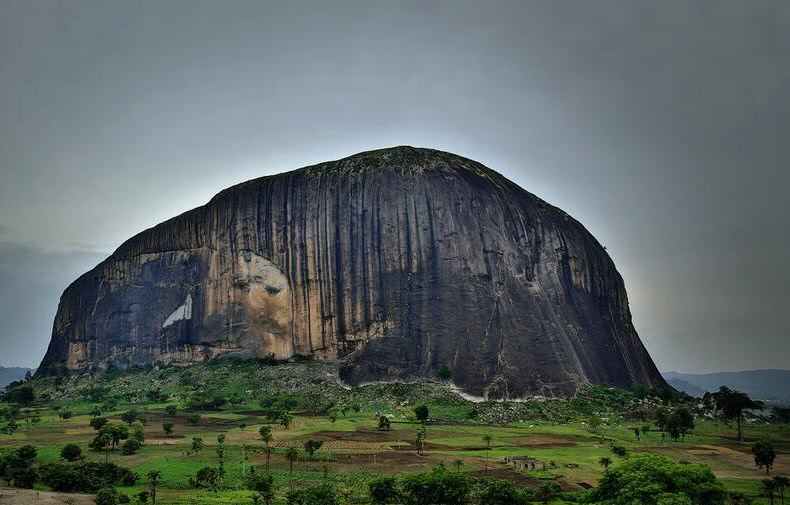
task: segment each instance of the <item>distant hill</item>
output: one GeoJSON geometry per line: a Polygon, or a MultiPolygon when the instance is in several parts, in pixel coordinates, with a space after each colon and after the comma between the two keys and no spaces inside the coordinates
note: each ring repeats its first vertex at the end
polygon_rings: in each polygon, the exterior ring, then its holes
{"type": "Polygon", "coordinates": [[[0,390],[10,383],[14,381],[22,379],[28,371],[31,371],[31,369],[19,367],[4,367],[0,366],[0,390]]]}
{"type": "Polygon", "coordinates": [[[733,372],[722,372],[706,374],[690,374],[671,371],[662,374],[667,382],[674,387],[694,396],[700,396],[706,392],[717,391],[723,385],[742,391],[757,399],[790,402],[790,370],[770,369],[733,372]]]}

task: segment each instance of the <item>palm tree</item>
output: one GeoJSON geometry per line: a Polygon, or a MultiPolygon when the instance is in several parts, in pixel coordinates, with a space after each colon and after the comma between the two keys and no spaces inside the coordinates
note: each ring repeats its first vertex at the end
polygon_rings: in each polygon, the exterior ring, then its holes
{"type": "Polygon", "coordinates": [[[599,464],[605,468],[606,471],[610,465],[612,461],[609,457],[603,457],[599,459],[599,464]]]}
{"type": "Polygon", "coordinates": [[[463,462],[461,459],[456,459],[455,461],[454,459],[453,465],[455,466],[457,474],[458,472],[459,474],[464,463],[463,462]]]}
{"type": "Polygon", "coordinates": [[[738,492],[730,492],[728,495],[728,501],[729,505],[747,505],[751,503],[751,500],[748,499],[744,493],[738,492]]]}
{"type": "Polygon", "coordinates": [[[783,476],[774,476],[773,479],[776,489],[779,493],[781,499],[782,505],[784,505],[784,492],[786,488],[790,487],[790,478],[783,476]]]}
{"type": "Polygon", "coordinates": [[[147,475],[148,480],[151,491],[152,505],[156,505],[156,491],[158,483],[161,478],[161,471],[149,471],[147,475]]]}
{"type": "Polygon", "coordinates": [[[294,462],[298,460],[298,449],[291,447],[286,451],[286,458],[289,463],[289,478],[292,478],[292,475],[294,462]]]}
{"type": "Polygon", "coordinates": [[[487,473],[488,467],[488,454],[492,440],[492,439],[491,435],[487,434],[482,435],[482,440],[486,445],[485,466],[485,470],[487,473]]]}
{"type": "Polygon", "coordinates": [[[266,445],[265,451],[266,455],[266,468],[268,473],[270,466],[270,461],[271,449],[270,444],[273,440],[273,436],[271,432],[271,428],[267,426],[263,426],[259,431],[261,438],[266,445]]]}
{"type": "Polygon", "coordinates": [[[777,486],[773,479],[762,479],[763,489],[763,493],[765,497],[769,498],[771,505],[774,505],[775,501],[774,502],[776,492],[777,490],[777,486]]]}

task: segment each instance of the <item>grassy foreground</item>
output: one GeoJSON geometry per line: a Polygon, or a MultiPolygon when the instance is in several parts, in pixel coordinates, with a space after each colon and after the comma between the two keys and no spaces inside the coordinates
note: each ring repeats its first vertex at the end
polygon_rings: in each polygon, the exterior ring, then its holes
{"type": "MultiPolygon", "coordinates": [[[[78,444],[86,461],[113,462],[142,476],[136,485],[118,488],[129,497],[149,489],[144,478],[150,470],[162,472],[156,498],[159,504],[231,504],[254,503],[245,485],[250,465],[265,469],[267,459],[258,428],[272,427],[270,466],[278,504],[289,490],[326,482],[332,483],[348,503],[365,503],[369,482],[377,477],[413,474],[444,465],[449,471],[509,480],[523,486],[538,486],[545,482],[556,482],[566,492],[595,486],[605,470],[598,462],[608,456],[614,468],[621,460],[611,452],[612,445],[624,447],[631,454],[643,452],[663,454],[676,461],[706,463],[729,490],[743,492],[757,503],[770,503],[761,496],[761,482],[766,473],[756,468],[749,448],[756,439],[771,438],[778,452],[773,473],[790,474],[790,430],[787,425],[749,423],[744,427],[745,441],[737,442],[734,428],[712,419],[698,418],[693,432],[676,442],[661,434],[650,422],[627,420],[628,413],[638,402],[630,392],[593,386],[580,392],[575,400],[537,400],[525,402],[469,402],[446,383],[380,384],[348,389],[336,383],[332,365],[317,363],[264,364],[251,362],[202,363],[185,369],[173,367],[32,380],[37,399],[17,413],[18,429],[12,434],[0,434],[0,451],[28,445],[36,446],[41,462],[60,460],[62,447],[68,443],[78,444]],[[89,424],[97,407],[112,422],[123,424],[122,414],[133,408],[144,422],[145,443],[135,454],[123,455],[121,449],[98,451],[87,448],[97,432],[89,424]],[[218,466],[217,445],[219,435],[224,435],[224,483],[221,490],[196,489],[191,482],[201,468],[218,466]],[[286,398],[294,402],[288,427],[268,418],[267,406],[286,398]],[[543,470],[517,471],[503,463],[506,456],[531,456],[546,464],[543,470]],[[425,404],[431,415],[425,426],[425,442],[420,455],[415,444],[421,425],[415,418],[414,407],[425,404]],[[303,448],[308,439],[323,443],[312,456],[303,448]],[[651,430],[636,438],[631,428],[651,424],[651,430]],[[381,415],[391,420],[388,432],[378,429],[381,415]],[[299,450],[298,458],[291,462],[286,456],[291,447],[299,450]],[[203,450],[191,450],[194,438],[203,440],[203,450]],[[172,433],[166,433],[162,425],[172,423],[172,433]]],[[[559,497],[551,503],[566,503],[559,497]]]]}

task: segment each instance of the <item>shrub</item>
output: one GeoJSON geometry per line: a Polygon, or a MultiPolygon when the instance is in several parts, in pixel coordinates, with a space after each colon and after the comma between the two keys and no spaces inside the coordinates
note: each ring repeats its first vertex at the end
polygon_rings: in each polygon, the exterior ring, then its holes
{"type": "Polygon", "coordinates": [[[322,447],[323,443],[322,441],[311,440],[307,440],[303,445],[305,450],[309,455],[311,457],[322,447]]]}
{"type": "Polygon", "coordinates": [[[319,486],[294,491],[290,491],[287,495],[287,505],[338,505],[337,493],[333,487],[327,484],[323,484],[319,486]]]}
{"type": "Polygon", "coordinates": [[[67,461],[73,462],[77,460],[81,457],[82,453],[81,449],[78,445],[71,443],[64,445],[61,451],[61,457],[67,461]]]}
{"type": "Polygon", "coordinates": [[[397,479],[390,477],[382,477],[369,482],[369,493],[372,502],[377,505],[384,505],[393,503],[397,503],[399,499],[399,495],[397,483],[397,479]]]}
{"type": "Polygon", "coordinates": [[[165,409],[166,414],[170,416],[174,416],[177,412],[177,407],[174,405],[167,405],[165,409]]]}
{"type": "Polygon", "coordinates": [[[110,463],[84,462],[73,465],[62,463],[52,463],[44,465],[40,468],[41,479],[46,485],[58,492],[95,492],[102,488],[116,486],[133,486],[136,482],[139,476],[126,468],[110,463]]]}
{"type": "Polygon", "coordinates": [[[753,444],[751,449],[754,456],[755,465],[761,469],[765,469],[767,475],[769,474],[774,462],[776,455],[774,448],[770,441],[766,440],[762,440],[753,444]]]}
{"type": "Polygon", "coordinates": [[[131,431],[130,438],[135,439],[142,444],[145,440],[145,436],[144,427],[143,423],[138,420],[134,422],[131,426],[131,431]]]}
{"type": "Polygon", "coordinates": [[[215,490],[219,489],[221,481],[221,476],[219,470],[213,467],[204,467],[199,470],[194,478],[190,477],[190,485],[194,488],[198,488],[211,490],[215,490]]]}
{"type": "Polygon", "coordinates": [[[120,495],[115,488],[107,487],[109,488],[104,488],[98,491],[95,498],[95,505],[117,505],[122,502],[120,500],[120,495]]]}
{"type": "Polygon", "coordinates": [[[142,446],[139,440],[135,438],[129,438],[122,446],[122,455],[131,455],[136,453],[142,446]]]}

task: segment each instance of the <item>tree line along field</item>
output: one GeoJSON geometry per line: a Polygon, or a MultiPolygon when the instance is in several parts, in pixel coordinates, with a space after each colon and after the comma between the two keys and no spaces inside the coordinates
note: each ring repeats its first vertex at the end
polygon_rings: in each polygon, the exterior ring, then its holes
{"type": "MultiPolygon", "coordinates": [[[[152,504],[154,487],[156,504],[349,503],[621,503],[611,496],[626,496],[616,486],[646,486],[633,478],[650,472],[695,480],[708,494],[696,499],[701,503],[772,503],[763,480],[790,473],[790,429],[783,419],[755,413],[744,417],[742,442],[738,440],[736,423],[723,419],[701,401],[666,392],[627,391],[603,387],[586,387],[573,400],[533,400],[521,402],[472,402],[462,398],[447,381],[424,381],[411,384],[377,384],[349,389],[336,382],[333,366],[323,363],[206,362],[186,368],[163,367],[68,377],[37,378],[11,387],[0,407],[0,460],[5,460],[0,503],[93,503],[97,500],[152,504]],[[775,455],[769,472],[756,466],[753,448],[765,439],[775,455]],[[531,457],[537,464],[534,469],[520,469],[504,462],[510,457],[531,457]],[[118,472],[112,484],[74,473],[78,467],[83,474],[118,472]],[[691,417],[680,429],[665,418],[676,411],[691,417]],[[28,464],[36,474],[27,484],[25,474],[13,475],[28,464]],[[430,496],[440,487],[465,493],[430,496]],[[57,493],[58,488],[82,493],[57,493]],[[11,488],[33,487],[29,492],[11,488]]],[[[683,498],[667,493],[642,497],[643,503],[683,504],[683,498]]],[[[781,477],[773,492],[776,504],[782,501],[781,477]]]]}

